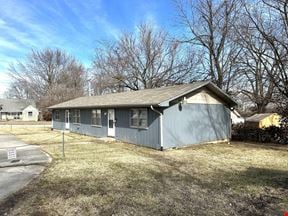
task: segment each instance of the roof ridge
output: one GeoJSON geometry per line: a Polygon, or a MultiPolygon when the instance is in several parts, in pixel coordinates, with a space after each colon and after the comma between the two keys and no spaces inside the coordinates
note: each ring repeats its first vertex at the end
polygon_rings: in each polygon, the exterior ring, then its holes
{"type": "MultiPolygon", "coordinates": [[[[179,85],[174,85],[159,87],[160,88],[143,89],[135,91],[129,91],[114,93],[110,93],[101,95],[89,96],[85,96],[66,101],[49,107],[51,109],[60,108],[64,108],[71,107],[69,108],[84,107],[109,107],[118,106],[116,107],[125,106],[162,106],[166,107],[169,106],[169,102],[171,101],[205,86],[212,84],[211,81],[198,81],[200,82],[187,83],[179,85]]],[[[233,106],[237,104],[231,97],[226,95],[221,89],[215,86],[215,90],[217,88],[217,94],[223,97],[227,104],[233,105],[233,106]]]]}
{"type": "MultiPolygon", "coordinates": [[[[212,81],[197,81],[190,83],[176,84],[165,86],[157,87],[153,88],[149,88],[136,90],[131,90],[120,92],[113,92],[105,94],[89,96],[82,96],[77,98],[97,97],[101,97],[102,96],[119,94],[132,93],[136,92],[151,91],[156,89],[173,88],[174,88],[178,86],[185,86],[183,85],[187,86],[192,85],[196,83],[198,83],[207,84],[212,81]]],[[[76,97],[75,99],[77,99],[76,97]]],[[[72,100],[74,100],[73,98],[72,100]]]]}

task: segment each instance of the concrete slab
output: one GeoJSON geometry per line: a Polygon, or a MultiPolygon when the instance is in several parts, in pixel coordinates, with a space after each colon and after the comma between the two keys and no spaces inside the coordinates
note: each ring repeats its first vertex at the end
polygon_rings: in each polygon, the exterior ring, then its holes
{"type": "Polygon", "coordinates": [[[26,144],[12,135],[0,135],[0,168],[11,166],[18,166],[22,165],[26,166],[29,165],[42,164],[49,163],[51,160],[50,156],[41,150],[39,146],[26,144]],[[13,162],[12,160],[8,160],[7,157],[7,149],[10,148],[16,148],[17,156],[17,162],[13,162]]]}
{"type": "Polygon", "coordinates": [[[32,179],[36,177],[44,170],[44,166],[36,165],[32,165],[28,166],[24,166],[12,167],[0,168],[0,201],[6,198],[10,195],[16,192],[26,186],[32,179]]]}
{"type": "Polygon", "coordinates": [[[112,142],[116,141],[116,139],[112,137],[103,137],[99,138],[96,139],[98,139],[105,142],[112,142]]]}
{"type": "Polygon", "coordinates": [[[25,186],[34,178],[40,174],[44,169],[46,164],[52,161],[50,156],[46,153],[41,150],[39,146],[32,145],[28,145],[12,135],[0,135],[0,201],[8,196],[13,193],[19,190],[25,186]],[[17,158],[16,162],[7,159],[7,148],[16,148],[17,154],[17,158]]]}

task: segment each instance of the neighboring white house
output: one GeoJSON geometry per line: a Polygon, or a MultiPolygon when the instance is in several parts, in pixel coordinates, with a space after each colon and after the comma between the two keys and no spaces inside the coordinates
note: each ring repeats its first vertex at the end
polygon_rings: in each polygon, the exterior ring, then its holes
{"type": "Polygon", "coordinates": [[[232,125],[243,124],[245,123],[245,120],[238,111],[234,109],[234,110],[231,111],[231,117],[232,125]]]}
{"type": "Polygon", "coordinates": [[[22,113],[22,120],[25,121],[38,121],[39,112],[37,108],[36,108],[31,105],[30,105],[24,109],[22,113]]]}
{"type": "Polygon", "coordinates": [[[14,120],[33,121],[38,121],[39,114],[39,110],[36,107],[35,102],[31,100],[17,99],[0,99],[0,120],[14,120]]]}

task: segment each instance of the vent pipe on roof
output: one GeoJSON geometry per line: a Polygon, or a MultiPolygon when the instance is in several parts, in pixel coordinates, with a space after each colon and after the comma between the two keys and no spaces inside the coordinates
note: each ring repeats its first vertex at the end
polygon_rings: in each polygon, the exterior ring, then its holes
{"type": "Polygon", "coordinates": [[[163,115],[160,111],[153,109],[155,108],[151,105],[150,107],[152,111],[153,111],[159,114],[160,118],[160,130],[159,128],[160,134],[160,150],[163,151],[163,115]]]}

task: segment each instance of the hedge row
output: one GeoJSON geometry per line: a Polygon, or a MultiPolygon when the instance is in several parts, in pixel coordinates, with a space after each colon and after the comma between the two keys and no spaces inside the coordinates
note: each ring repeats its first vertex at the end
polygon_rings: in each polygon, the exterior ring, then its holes
{"type": "Polygon", "coordinates": [[[243,141],[249,141],[265,143],[275,143],[279,144],[286,145],[288,144],[288,128],[286,127],[280,126],[282,127],[271,126],[267,128],[263,129],[255,128],[243,125],[239,125],[241,126],[237,126],[233,127],[232,132],[232,140],[243,141]]]}

